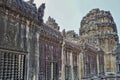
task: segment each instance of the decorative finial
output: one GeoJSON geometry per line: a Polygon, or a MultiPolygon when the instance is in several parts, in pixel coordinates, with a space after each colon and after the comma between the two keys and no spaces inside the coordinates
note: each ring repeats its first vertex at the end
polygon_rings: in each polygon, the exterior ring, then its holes
{"type": "Polygon", "coordinates": [[[30,0],[26,2],[29,4],[33,4],[34,0],[30,0]]]}
{"type": "Polygon", "coordinates": [[[38,9],[39,16],[38,17],[39,21],[43,22],[43,19],[45,7],[45,3],[42,3],[40,7],[38,9]]]}
{"type": "Polygon", "coordinates": [[[34,0],[29,0],[30,4],[33,4],[34,0]]]}

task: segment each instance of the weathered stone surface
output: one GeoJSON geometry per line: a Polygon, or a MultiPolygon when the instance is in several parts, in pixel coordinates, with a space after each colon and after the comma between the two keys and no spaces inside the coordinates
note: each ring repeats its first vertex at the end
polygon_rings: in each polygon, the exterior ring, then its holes
{"type": "Polygon", "coordinates": [[[40,8],[43,10],[41,12],[40,11],[38,16],[37,12],[38,13],[34,6],[22,1],[23,0],[11,0],[11,2],[4,0],[2,0],[0,7],[0,12],[1,10],[0,17],[0,50],[3,53],[0,52],[0,54],[4,54],[2,55],[5,56],[0,59],[0,65],[2,62],[2,67],[6,67],[5,69],[1,70],[3,69],[0,67],[0,71],[3,70],[2,71],[0,79],[7,80],[5,79],[20,80],[39,80],[39,45],[38,47],[39,41],[39,32],[40,31],[39,27],[42,22],[41,21],[44,13],[42,12],[44,9],[40,8]],[[9,69],[9,68],[14,71],[17,71],[13,73],[12,74],[12,70],[10,74],[9,69]],[[14,60],[13,61],[14,65],[12,63],[9,63],[10,60],[14,60]],[[29,15],[26,15],[28,10],[29,13],[29,9],[30,11],[29,15]],[[10,58],[9,55],[12,55],[15,56],[10,58]],[[7,65],[12,65],[12,69],[7,65]],[[26,10],[23,14],[22,11],[23,9],[23,12],[25,8],[26,10]],[[38,19],[39,14],[40,16],[42,16],[38,19]],[[11,7],[10,6],[10,5],[15,5],[11,7]],[[6,62],[7,62],[5,66],[4,63],[6,62]],[[23,58],[21,57],[22,55],[23,57],[23,58]],[[14,62],[18,62],[16,63],[14,63],[14,62]],[[39,29],[39,31],[38,30],[36,29],[39,29]],[[21,75],[21,79],[20,77],[21,75]],[[16,6],[18,7],[15,7],[16,6]],[[8,74],[10,75],[7,75],[8,74]]]}
{"type": "Polygon", "coordinates": [[[99,78],[103,78],[104,72],[113,71],[114,71],[115,58],[114,58],[113,54],[111,54],[114,47],[118,42],[118,38],[116,26],[110,13],[110,12],[97,9],[92,10],[85,16],[81,22],[80,35],[76,34],[73,30],[65,32],[65,30],[63,30],[62,35],[58,28],[60,28],[54,18],[49,17],[47,23],[46,21],[46,25],[43,21],[43,19],[45,6],[44,2],[37,10],[35,3],[34,5],[33,0],[28,1],[30,2],[25,2],[22,0],[0,0],[0,79],[3,80],[58,80],[74,80],[99,78]],[[108,51],[110,51],[109,54],[108,53],[107,55],[108,51]]]}
{"type": "Polygon", "coordinates": [[[59,31],[60,28],[54,19],[49,16],[48,18],[48,22],[47,20],[46,25],[47,25],[56,30],[59,31]]]}
{"type": "Polygon", "coordinates": [[[95,45],[99,47],[105,52],[104,57],[104,71],[106,75],[108,71],[108,73],[111,72],[116,72],[116,59],[113,53],[113,51],[117,45],[119,41],[118,38],[117,30],[116,25],[110,12],[108,11],[101,10],[97,9],[93,9],[84,17],[83,18],[81,22],[80,31],[79,35],[80,34],[81,43],[84,42],[86,42],[90,44],[97,44],[95,45]]]}

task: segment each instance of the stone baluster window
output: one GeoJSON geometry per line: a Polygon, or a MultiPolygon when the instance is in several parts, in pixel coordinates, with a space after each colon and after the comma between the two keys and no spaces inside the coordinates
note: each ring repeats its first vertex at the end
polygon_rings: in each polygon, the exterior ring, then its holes
{"type": "Polygon", "coordinates": [[[71,66],[66,65],[65,68],[65,80],[72,80],[71,67],[71,66]]]}
{"type": "Polygon", "coordinates": [[[8,52],[0,51],[0,80],[24,80],[24,75],[23,77],[24,73],[24,61],[25,55],[14,53],[8,52]]]}

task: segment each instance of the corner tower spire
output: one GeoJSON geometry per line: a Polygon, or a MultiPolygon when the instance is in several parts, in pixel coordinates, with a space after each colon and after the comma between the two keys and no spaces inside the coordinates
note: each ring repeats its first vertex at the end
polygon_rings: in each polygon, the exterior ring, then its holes
{"type": "Polygon", "coordinates": [[[34,0],[28,0],[27,3],[29,4],[33,4],[34,0]]]}
{"type": "Polygon", "coordinates": [[[33,4],[34,0],[29,0],[30,4],[33,4]]]}

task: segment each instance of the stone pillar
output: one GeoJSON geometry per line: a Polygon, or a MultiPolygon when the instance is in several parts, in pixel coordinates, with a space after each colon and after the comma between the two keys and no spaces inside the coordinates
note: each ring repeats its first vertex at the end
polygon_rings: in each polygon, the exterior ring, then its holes
{"type": "Polygon", "coordinates": [[[81,73],[82,64],[81,61],[82,63],[81,57],[82,57],[80,53],[77,58],[79,59],[77,59],[78,71],[78,78],[81,80],[81,75],[82,71],[81,73]]]}
{"type": "Polygon", "coordinates": [[[80,77],[79,75],[80,79],[85,76],[84,66],[84,62],[83,53],[81,51],[80,55],[80,59],[79,57],[80,61],[79,67],[80,69],[79,73],[80,77]]]}
{"type": "Polygon", "coordinates": [[[28,52],[25,59],[25,80],[29,80],[29,69],[30,71],[29,66],[29,57],[30,53],[29,55],[30,48],[29,35],[29,28],[28,24],[29,26],[29,21],[27,21],[26,29],[26,33],[27,45],[27,52],[28,52]]]}
{"type": "Polygon", "coordinates": [[[97,73],[99,76],[100,70],[99,72],[100,68],[99,59],[99,54],[97,54],[97,73]]]}
{"type": "Polygon", "coordinates": [[[53,62],[51,62],[51,80],[53,80],[53,62]]]}
{"type": "Polygon", "coordinates": [[[70,60],[71,72],[71,80],[74,80],[74,76],[73,69],[73,62],[72,55],[73,57],[72,53],[73,54],[72,52],[68,53],[69,55],[70,53],[70,60]]]}
{"type": "Polygon", "coordinates": [[[104,57],[105,67],[104,65],[105,72],[116,72],[116,60],[115,56],[112,55],[112,53],[107,53],[109,54],[105,54],[104,57]],[[109,71],[108,69],[109,67],[109,71]]]}
{"type": "Polygon", "coordinates": [[[116,57],[115,56],[111,54],[111,64],[112,70],[113,72],[117,72],[116,67],[116,57]]]}
{"type": "Polygon", "coordinates": [[[65,80],[65,64],[63,63],[65,63],[64,59],[65,61],[64,56],[65,58],[64,54],[65,50],[64,52],[65,46],[64,48],[65,42],[63,42],[62,47],[62,56],[61,54],[62,58],[61,56],[62,63],[62,67],[61,74],[61,79],[59,80],[65,80]]]}
{"type": "Polygon", "coordinates": [[[35,59],[36,63],[36,69],[35,72],[36,70],[35,76],[35,80],[39,80],[39,53],[40,55],[39,50],[39,41],[40,43],[39,39],[39,35],[40,37],[39,33],[36,33],[37,43],[36,41],[36,45],[35,48],[36,46],[35,51],[35,57],[36,61],[35,59]]]}
{"type": "Polygon", "coordinates": [[[108,62],[107,58],[108,60],[108,55],[106,53],[104,56],[104,71],[107,72],[108,72],[107,68],[108,66],[107,67],[108,62]]]}

